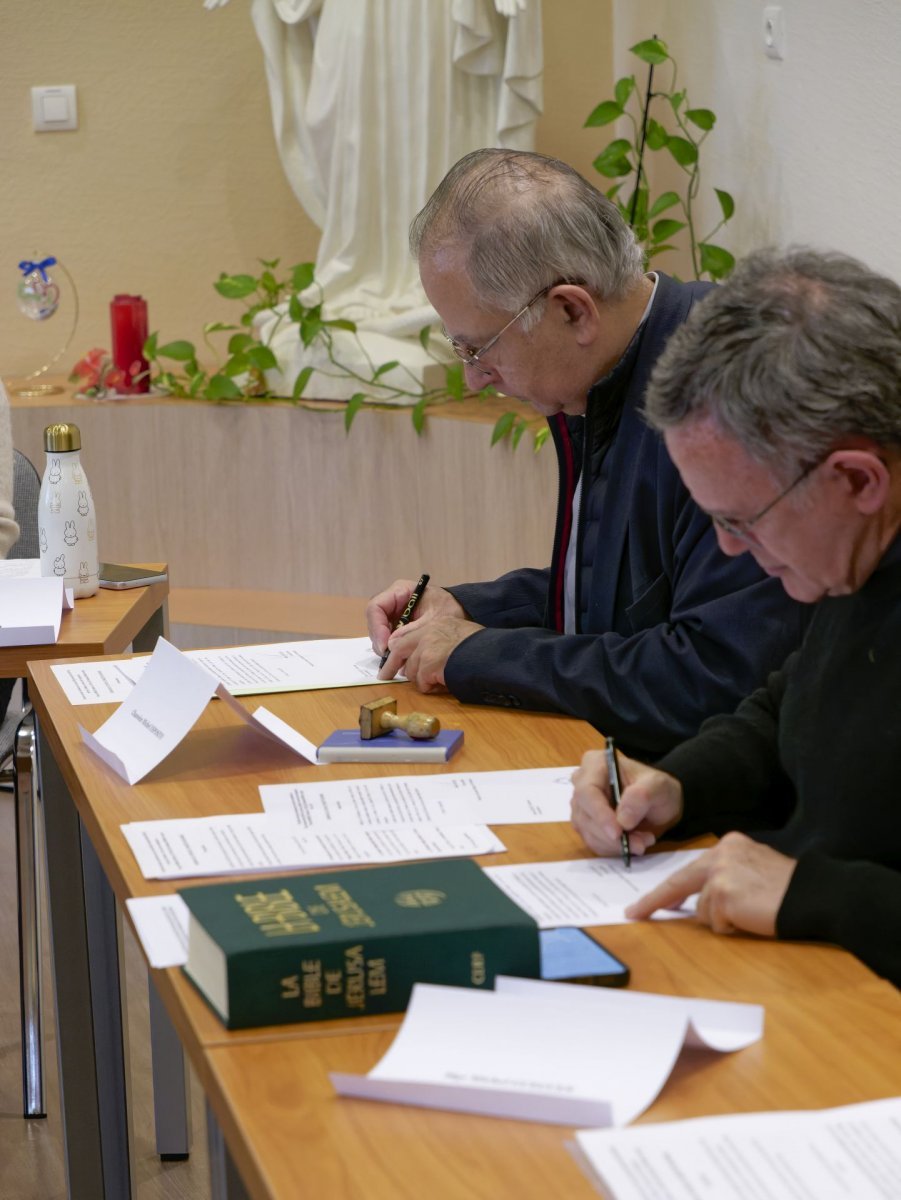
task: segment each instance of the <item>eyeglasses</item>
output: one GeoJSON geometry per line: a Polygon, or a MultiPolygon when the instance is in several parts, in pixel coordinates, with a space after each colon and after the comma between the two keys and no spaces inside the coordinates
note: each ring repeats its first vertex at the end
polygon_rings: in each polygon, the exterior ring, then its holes
{"type": "Polygon", "coordinates": [[[729,535],[745,541],[753,540],[752,528],[819,466],[822,462],[818,461],[808,466],[781,492],[761,510],[752,517],[744,519],[740,518],[729,518],[716,515],[711,516],[713,523],[729,535]]]}
{"type": "Polygon", "coordinates": [[[552,284],[542,289],[518,312],[508,321],[500,331],[481,347],[477,349],[460,342],[443,331],[444,336],[449,343],[455,355],[468,366],[477,366],[482,356],[494,346],[507,330],[519,320],[537,301],[548,293],[556,284],[552,284]]]}

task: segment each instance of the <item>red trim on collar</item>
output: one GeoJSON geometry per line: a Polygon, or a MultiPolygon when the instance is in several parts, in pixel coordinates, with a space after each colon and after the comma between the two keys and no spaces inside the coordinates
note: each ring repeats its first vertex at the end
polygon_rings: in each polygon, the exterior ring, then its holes
{"type": "Polygon", "coordinates": [[[572,529],[572,506],[575,489],[576,475],[572,439],[563,412],[555,415],[560,442],[562,469],[562,498],[563,502],[561,534],[558,546],[558,557],[554,567],[553,620],[555,630],[562,633],[565,628],[565,570],[566,556],[572,529]]]}

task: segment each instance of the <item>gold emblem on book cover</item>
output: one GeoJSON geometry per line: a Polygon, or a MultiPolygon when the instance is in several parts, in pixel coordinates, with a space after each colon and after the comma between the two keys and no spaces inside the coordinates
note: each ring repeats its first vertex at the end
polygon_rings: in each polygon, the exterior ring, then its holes
{"type": "Polygon", "coordinates": [[[395,896],[395,903],[402,908],[421,908],[438,906],[447,899],[447,894],[439,890],[429,889],[413,889],[400,892],[395,896]]]}

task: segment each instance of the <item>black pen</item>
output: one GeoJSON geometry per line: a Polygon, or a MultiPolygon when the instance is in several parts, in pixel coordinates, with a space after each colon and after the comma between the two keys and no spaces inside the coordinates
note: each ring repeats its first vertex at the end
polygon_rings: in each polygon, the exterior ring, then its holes
{"type": "MultiPolygon", "coordinates": [[[[606,740],[606,747],[605,751],[614,809],[618,809],[621,800],[622,786],[617,762],[614,741],[609,736],[606,740]]],[[[621,834],[621,849],[623,865],[627,868],[631,867],[631,855],[627,833],[624,830],[621,834]]]]}
{"type": "MultiPolygon", "coordinates": [[[[422,574],[412,591],[408,601],[394,629],[408,624],[413,618],[415,610],[428,583],[430,578],[429,574],[422,574]]],[[[379,663],[379,671],[384,666],[391,652],[387,647],[379,663]]]]}

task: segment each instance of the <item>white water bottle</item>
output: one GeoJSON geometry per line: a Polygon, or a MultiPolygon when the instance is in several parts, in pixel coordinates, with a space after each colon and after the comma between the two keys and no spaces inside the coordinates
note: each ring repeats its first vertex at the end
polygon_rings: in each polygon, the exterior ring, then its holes
{"type": "Polygon", "coordinates": [[[41,575],[64,577],[66,587],[72,587],[76,598],[91,596],[97,592],[99,585],[99,572],[96,521],[92,496],[80,459],[81,440],[79,428],[75,424],[62,423],[49,426],[44,431],[46,462],[39,498],[39,534],[41,575]]]}

